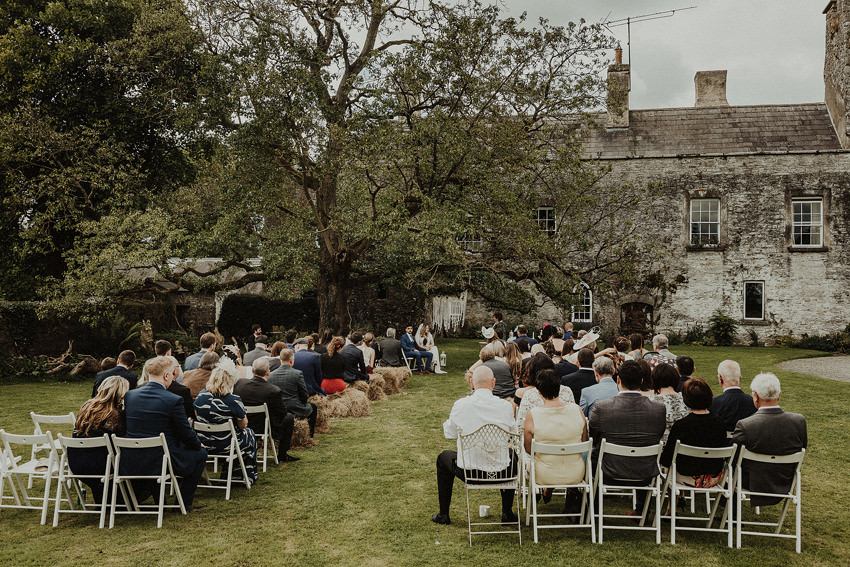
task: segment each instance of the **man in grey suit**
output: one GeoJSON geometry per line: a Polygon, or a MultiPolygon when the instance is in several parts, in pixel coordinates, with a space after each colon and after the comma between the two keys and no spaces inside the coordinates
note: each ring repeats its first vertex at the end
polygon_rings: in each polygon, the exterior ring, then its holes
{"type": "MultiPolygon", "coordinates": [[[[738,422],[733,433],[733,441],[737,444],[757,453],[773,455],[787,455],[795,453],[807,446],[807,427],[805,417],[801,414],[786,412],[779,407],[781,388],[778,378],[773,373],[761,373],[754,378],[751,385],[753,403],[757,409],[756,413],[738,422]]],[[[752,491],[770,493],[784,494],[790,490],[794,481],[796,464],[775,464],[746,461],[742,463],[743,486],[752,491]]],[[[781,502],[781,498],[758,496],[751,496],[751,506],[766,506],[781,502]]]]}
{"type": "MultiPolygon", "coordinates": [[[[593,461],[595,467],[602,438],[613,444],[635,447],[647,446],[659,443],[666,428],[666,409],[664,404],[651,400],[639,393],[643,374],[635,361],[626,361],[621,365],[617,380],[619,392],[616,396],[598,401],[590,415],[589,422],[589,431],[594,443],[593,461]]],[[[603,458],[602,471],[605,479],[629,479],[637,486],[645,486],[660,473],[655,457],[634,458],[611,455],[603,458]]],[[[647,493],[641,490],[638,494],[637,510],[641,510],[647,493]]]]}
{"type": "Polygon", "coordinates": [[[381,353],[381,366],[396,367],[402,367],[407,366],[400,341],[396,337],[396,328],[388,328],[386,332],[386,337],[380,343],[381,353]]]}
{"type": "Polygon", "coordinates": [[[283,400],[288,412],[293,414],[297,418],[307,418],[310,430],[310,437],[314,436],[315,427],[317,416],[317,405],[308,402],[309,394],[302,371],[293,368],[294,354],[292,350],[283,349],[279,356],[281,365],[269,375],[268,382],[278,387],[281,391],[283,400]]]}
{"type": "Polygon", "coordinates": [[[265,335],[259,335],[255,337],[255,347],[253,350],[246,352],[243,356],[243,366],[252,366],[254,361],[263,357],[268,356],[268,351],[266,350],[268,339],[265,335]]]}

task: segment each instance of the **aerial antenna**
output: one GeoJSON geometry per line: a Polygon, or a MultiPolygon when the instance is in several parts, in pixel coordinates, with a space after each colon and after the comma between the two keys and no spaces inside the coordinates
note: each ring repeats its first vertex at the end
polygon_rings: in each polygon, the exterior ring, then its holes
{"type": "Polygon", "coordinates": [[[630,37],[630,24],[658,19],[667,18],[674,16],[676,12],[688,10],[697,8],[697,6],[692,6],[683,8],[675,9],[637,16],[629,17],[617,20],[609,21],[603,21],[602,25],[610,31],[614,27],[627,26],[627,45],[628,63],[631,64],[630,37]]]}

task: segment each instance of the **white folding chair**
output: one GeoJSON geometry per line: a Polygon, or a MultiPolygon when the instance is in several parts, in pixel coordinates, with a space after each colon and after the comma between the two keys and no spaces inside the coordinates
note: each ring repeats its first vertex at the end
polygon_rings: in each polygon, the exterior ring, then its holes
{"type": "Polygon", "coordinates": [[[87,438],[69,438],[59,434],[57,439],[62,449],[54,508],[53,527],[57,526],[60,513],[100,514],[99,528],[104,528],[109,501],[108,494],[112,478],[114,452],[107,433],[101,437],[87,438]],[[73,450],[88,450],[101,451],[106,454],[105,468],[101,474],[76,474],[68,468],[67,453],[69,448],[73,450]],[[101,502],[99,507],[93,504],[86,504],[86,491],[81,481],[85,479],[93,479],[98,480],[104,485],[100,496],[101,502]],[[68,502],[68,509],[62,509],[62,501],[68,502]],[[80,508],[75,503],[75,498],[79,502],[80,508]]]}
{"type": "Polygon", "coordinates": [[[227,478],[211,478],[205,469],[204,474],[204,482],[197,487],[208,488],[225,489],[225,499],[229,501],[233,480],[233,473],[234,463],[238,463],[243,477],[235,481],[244,485],[248,490],[252,486],[243,460],[232,419],[226,422],[219,424],[210,424],[194,421],[192,425],[196,432],[210,435],[225,433],[230,436],[227,450],[223,452],[218,451],[214,453],[212,449],[208,448],[207,464],[212,464],[214,472],[219,471],[219,464],[222,460],[227,467],[227,478]]]}
{"type": "Polygon", "coordinates": [[[157,437],[143,438],[122,438],[113,434],[111,438],[115,453],[115,458],[111,499],[110,528],[114,527],[114,522],[116,514],[157,514],[157,528],[162,527],[164,508],[179,508],[182,514],[187,514],[179,488],[174,490],[177,496],[177,505],[166,505],[166,485],[176,488],[178,483],[177,476],[174,472],[164,432],[157,437]],[[160,449],[162,454],[159,474],[145,474],[146,471],[134,471],[131,462],[127,462],[122,471],[122,457],[125,461],[131,461],[127,454],[140,450],[147,451],[160,449]],[[156,481],[159,486],[159,497],[156,504],[150,505],[143,505],[139,503],[132,485],[132,480],[141,480],[156,481]],[[117,510],[117,494],[120,490],[127,506],[125,510],[117,510]]]}
{"type": "Polygon", "coordinates": [[[564,457],[584,454],[588,457],[592,447],[592,439],[580,443],[560,445],[540,443],[532,439],[530,462],[530,514],[528,507],[526,514],[526,525],[528,525],[530,515],[533,521],[534,541],[538,543],[538,529],[565,528],[590,528],[592,542],[596,544],[596,535],[594,515],[593,480],[592,466],[589,462],[589,458],[585,462],[585,473],[582,481],[572,484],[538,484],[534,459],[535,455],[551,455],[564,457]],[[538,489],[579,489],[583,494],[581,508],[579,513],[538,513],[536,496],[538,489]],[[578,523],[539,524],[537,520],[546,518],[578,518],[578,523]]]}
{"type": "Polygon", "coordinates": [[[0,441],[2,441],[4,457],[0,463],[0,508],[34,509],[42,511],[41,524],[45,525],[47,518],[47,512],[50,499],[50,486],[52,478],[57,474],[59,463],[52,436],[49,431],[38,435],[18,435],[7,433],[0,428],[0,441]],[[43,446],[41,450],[46,451],[48,456],[23,462],[15,457],[13,446],[27,446],[31,449],[37,446],[43,446]],[[30,496],[23,478],[26,476],[44,480],[44,494],[40,497],[30,496]],[[6,497],[5,488],[8,484],[10,488],[10,498],[6,497]]]}
{"type": "MultiPolygon", "coordinates": [[[[733,501],[734,485],[733,462],[737,449],[737,445],[719,448],[700,447],[683,444],[677,439],[673,457],[673,461],[662,490],[662,507],[669,493],[671,512],[669,518],[671,522],[671,544],[676,544],[676,530],[726,533],[728,546],[733,547],[733,525],[729,518],[729,511],[733,501]],[[722,476],[717,485],[710,487],[696,487],[676,482],[678,467],[677,462],[678,456],[706,459],[723,459],[722,476]],[[681,516],[677,514],[677,505],[679,495],[691,494],[691,512],[695,514],[693,504],[698,494],[705,494],[709,503],[713,500],[713,504],[708,510],[708,516],[681,516]],[[711,528],[722,498],[727,500],[719,528],[711,528]],[[704,526],[690,525],[680,525],[683,521],[704,523],[704,526]]],[[[661,517],[656,516],[655,522],[660,522],[661,517]]]]}
{"type": "Polygon", "coordinates": [[[736,466],[736,505],[737,539],[736,546],[740,549],[742,542],[742,535],[760,536],[795,539],[797,553],[801,553],[801,467],[805,454],[805,449],[790,455],[769,455],[752,452],[742,447],[739,454],[736,466]],[[795,470],[792,485],[787,493],[769,493],[753,491],[743,487],[742,464],[744,460],[763,463],[795,465],[795,470]],[[742,517],[743,501],[755,496],[761,496],[781,498],[783,502],[777,522],[763,521],[744,521],[742,517]],[[791,504],[795,505],[795,530],[793,534],[782,534],[782,527],[791,504]],[[751,530],[744,530],[745,525],[755,528],[771,528],[774,532],[751,530]]]}
{"type": "MultiPolygon", "coordinates": [[[[30,416],[34,424],[34,434],[39,435],[48,430],[55,434],[59,427],[65,426],[69,434],[72,432],[75,425],[75,416],[73,412],[61,415],[55,415],[37,414],[34,412],[30,412],[30,416]],[[42,426],[51,426],[47,427],[42,428],[42,426]]],[[[30,460],[36,460],[39,452],[40,454],[48,449],[44,446],[33,446],[31,452],[30,460]]],[[[54,437],[54,449],[61,453],[62,450],[57,437],[54,437]]],[[[32,476],[28,481],[27,489],[32,487],[32,476]]]]}
{"type": "Polygon", "coordinates": [[[466,466],[473,464],[481,468],[471,469],[463,468],[466,497],[469,538],[471,547],[473,535],[513,533],[518,534],[521,546],[521,528],[518,513],[515,530],[474,530],[478,526],[505,526],[504,522],[472,522],[470,508],[470,491],[479,490],[511,490],[515,491],[519,490],[518,455],[520,447],[518,434],[506,430],[494,424],[486,424],[469,434],[464,434],[459,428],[458,435],[462,463],[466,466]]]}
{"type": "Polygon", "coordinates": [[[262,458],[263,464],[263,472],[267,471],[267,465],[269,446],[271,446],[273,462],[277,463],[278,459],[278,455],[271,432],[270,418],[267,404],[255,406],[245,406],[247,415],[258,414],[264,414],[264,425],[263,432],[254,431],[255,436],[263,441],[263,454],[262,458]]]}
{"type": "Polygon", "coordinates": [[[653,477],[648,485],[635,486],[635,481],[643,481],[647,479],[615,478],[606,483],[601,469],[605,455],[612,455],[627,458],[642,458],[655,457],[657,467],[660,471],[659,459],[664,446],[660,443],[654,445],[639,447],[633,447],[614,444],[602,439],[599,450],[596,472],[594,478],[594,493],[598,495],[599,503],[597,516],[599,521],[598,530],[598,542],[603,543],[604,529],[635,530],[654,530],[656,534],[656,543],[661,544],[661,525],[659,521],[653,526],[645,526],[651,497],[655,499],[655,515],[659,516],[661,512],[661,479],[659,474],[653,477]],[[643,490],[649,493],[646,498],[642,512],[639,516],[620,514],[614,514],[604,515],[604,502],[605,496],[622,496],[626,494],[631,496],[633,490],[643,490]],[[639,521],[638,525],[616,524],[605,526],[605,520],[620,520],[639,521]]]}

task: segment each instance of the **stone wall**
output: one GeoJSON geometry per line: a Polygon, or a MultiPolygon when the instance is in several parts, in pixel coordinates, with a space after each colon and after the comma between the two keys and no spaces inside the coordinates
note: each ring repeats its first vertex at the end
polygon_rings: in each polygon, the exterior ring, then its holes
{"type": "Polygon", "coordinates": [[[838,135],[844,148],[850,148],[850,70],[850,5],[847,0],[836,0],[829,3],[826,12],[826,46],[824,70],[825,90],[825,100],[838,135]]]}

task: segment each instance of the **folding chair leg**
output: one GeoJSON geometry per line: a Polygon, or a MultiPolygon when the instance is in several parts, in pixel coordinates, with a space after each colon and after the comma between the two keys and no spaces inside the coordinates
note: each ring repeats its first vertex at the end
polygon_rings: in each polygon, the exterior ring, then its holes
{"type": "Polygon", "coordinates": [[[778,520],[776,529],[774,533],[778,534],[781,533],[781,529],[787,514],[791,501],[789,498],[786,498],[784,503],[778,520]]]}

